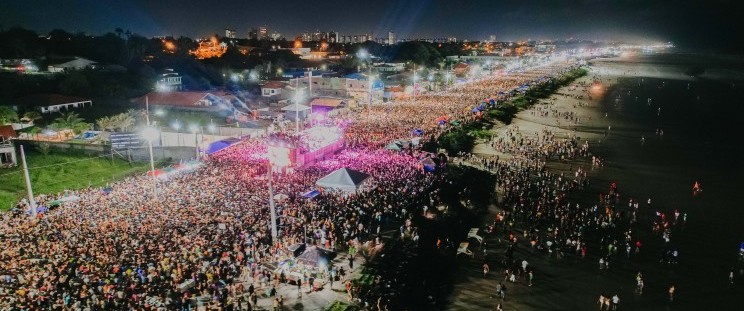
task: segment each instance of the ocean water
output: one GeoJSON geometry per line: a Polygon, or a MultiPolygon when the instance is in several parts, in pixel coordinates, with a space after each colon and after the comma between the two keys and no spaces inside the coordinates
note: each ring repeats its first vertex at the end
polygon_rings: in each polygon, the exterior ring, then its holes
{"type": "Polygon", "coordinates": [[[605,167],[594,177],[591,192],[606,192],[611,182],[617,182],[624,205],[631,196],[642,202],[639,223],[632,231],[644,243],[641,256],[621,265],[606,284],[608,294],[620,290],[623,310],[657,310],[661,309],[684,310],[737,310],[744,291],[744,275],[739,274],[738,255],[740,244],[744,242],[744,168],[742,164],[744,115],[744,63],[740,59],[710,55],[680,54],[651,55],[638,55],[621,63],[630,72],[613,87],[609,88],[601,106],[612,128],[607,136],[594,150],[606,160],[605,167]],[[651,222],[657,210],[672,216],[675,209],[688,216],[684,228],[673,229],[670,244],[680,253],[678,265],[659,264],[663,247],[661,237],[651,232],[651,222]],[[636,271],[644,272],[646,289],[643,296],[632,295],[636,271]],[[689,79],[683,72],[692,66],[702,66],[706,70],[699,78],[689,79]],[[675,302],[669,304],[666,292],[671,284],[676,288],[675,302]],[[728,275],[732,268],[737,269],[735,286],[728,285],[728,275]],[[692,188],[697,180],[704,191],[693,197],[692,188]],[[649,207],[645,203],[650,197],[653,204],[649,207]],[[664,132],[657,136],[657,130],[664,132]]]}

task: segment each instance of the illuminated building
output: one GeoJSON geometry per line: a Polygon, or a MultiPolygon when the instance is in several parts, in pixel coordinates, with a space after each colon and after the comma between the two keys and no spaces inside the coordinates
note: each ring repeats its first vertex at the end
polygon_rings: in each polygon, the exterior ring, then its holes
{"type": "Polygon", "coordinates": [[[219,57],[225,53],[227,49],[227,45],[218,41],[216,37],[213,37],[209,40],[204,40],[199,43],[199,47],[195,50],[189,51],[189,54],[194,55],[198,59],[204,59],[216,57],[219,57]]]}
{"type": "Polygon", "coordinates": [[[227,29],[226,27],[225,32],[225,37],[228,38],[236,38],[236,31],[232,29],[227,29]]]}
{"type": "Polygon", "coordinates": [[[262,40],[264,40],[269,38],[269,31],[267,27],[267,26],[263,25],[265,26],[260,26],[258,29],[258,38],[262,40]]]}

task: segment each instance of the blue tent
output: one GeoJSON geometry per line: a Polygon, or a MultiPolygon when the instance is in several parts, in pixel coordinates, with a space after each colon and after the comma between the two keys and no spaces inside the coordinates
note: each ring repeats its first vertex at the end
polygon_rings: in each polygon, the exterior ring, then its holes
{"type": "Polygon", "coordinates": [[[302,194],[302,197],[307,198],[313,198],[319,195],[320,193],[318,190],[314,189],[312,190],[311,190],[302,194]]]}
{"type": "Polygon", "coordinates": [[[436,170],[436,163],[430,158],[426,158],[420,161],[425,171],[430,172],[432,172],[436,170]]]}
{"type": "Polygon", "coordinates": [[[227,138],[227,139],[216,141],[210,144],[208,148],[206,154],[210,155],[228,147],[240,141],[239,139],[235,138],[227,138]]]}

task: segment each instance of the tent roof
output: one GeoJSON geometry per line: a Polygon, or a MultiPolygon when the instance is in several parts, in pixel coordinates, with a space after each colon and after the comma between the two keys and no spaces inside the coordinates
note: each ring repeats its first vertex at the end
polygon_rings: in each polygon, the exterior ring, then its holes
{"type": "Polygon", "coordinates": [[[307,265],[316,266],[320,265],[321,260],[324,260],[327,264],[335,257],[335,253],[333,251],[327,250],[314,246],[309,248],[299,256],[297,257],[297,261],[307,265]]]}
{"type": "Polygon", "coordinates": [[[344,188],[348,189],[352,187],[355,188],[363,183],[370,176],[362,172],[353,170],[346,168],[341,168],[334,171],[322,178],[317,181],[316,184],[322,187],[335,188],[344,188]]]}

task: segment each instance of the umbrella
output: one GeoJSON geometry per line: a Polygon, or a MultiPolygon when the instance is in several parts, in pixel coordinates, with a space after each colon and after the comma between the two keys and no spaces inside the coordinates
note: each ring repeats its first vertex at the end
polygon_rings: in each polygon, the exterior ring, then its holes
{"type": "Polygon", "coordinates": [[[288,196],[285,194],[277,194],[273,196],[274,200],[278,200],[280,201],[288,199],[288,196]]]}
{"type": "MultiPolygon", "coordinates": [[[[36,209],[37,213],[44,213],[48,211],[49,209],[48,207],[44,206],[38,206],[36,209]]],[[[30,215],[32,213],[31,209],[30,209],[25,212],[30,215]]]]}
{"type": "Polygon", "coordinates": [[[413,134],[416,135],[418,135],[419,136],[424,134],[424,131],[421,129],[415,129],[414,131],[413,129],[413,134]]]}

